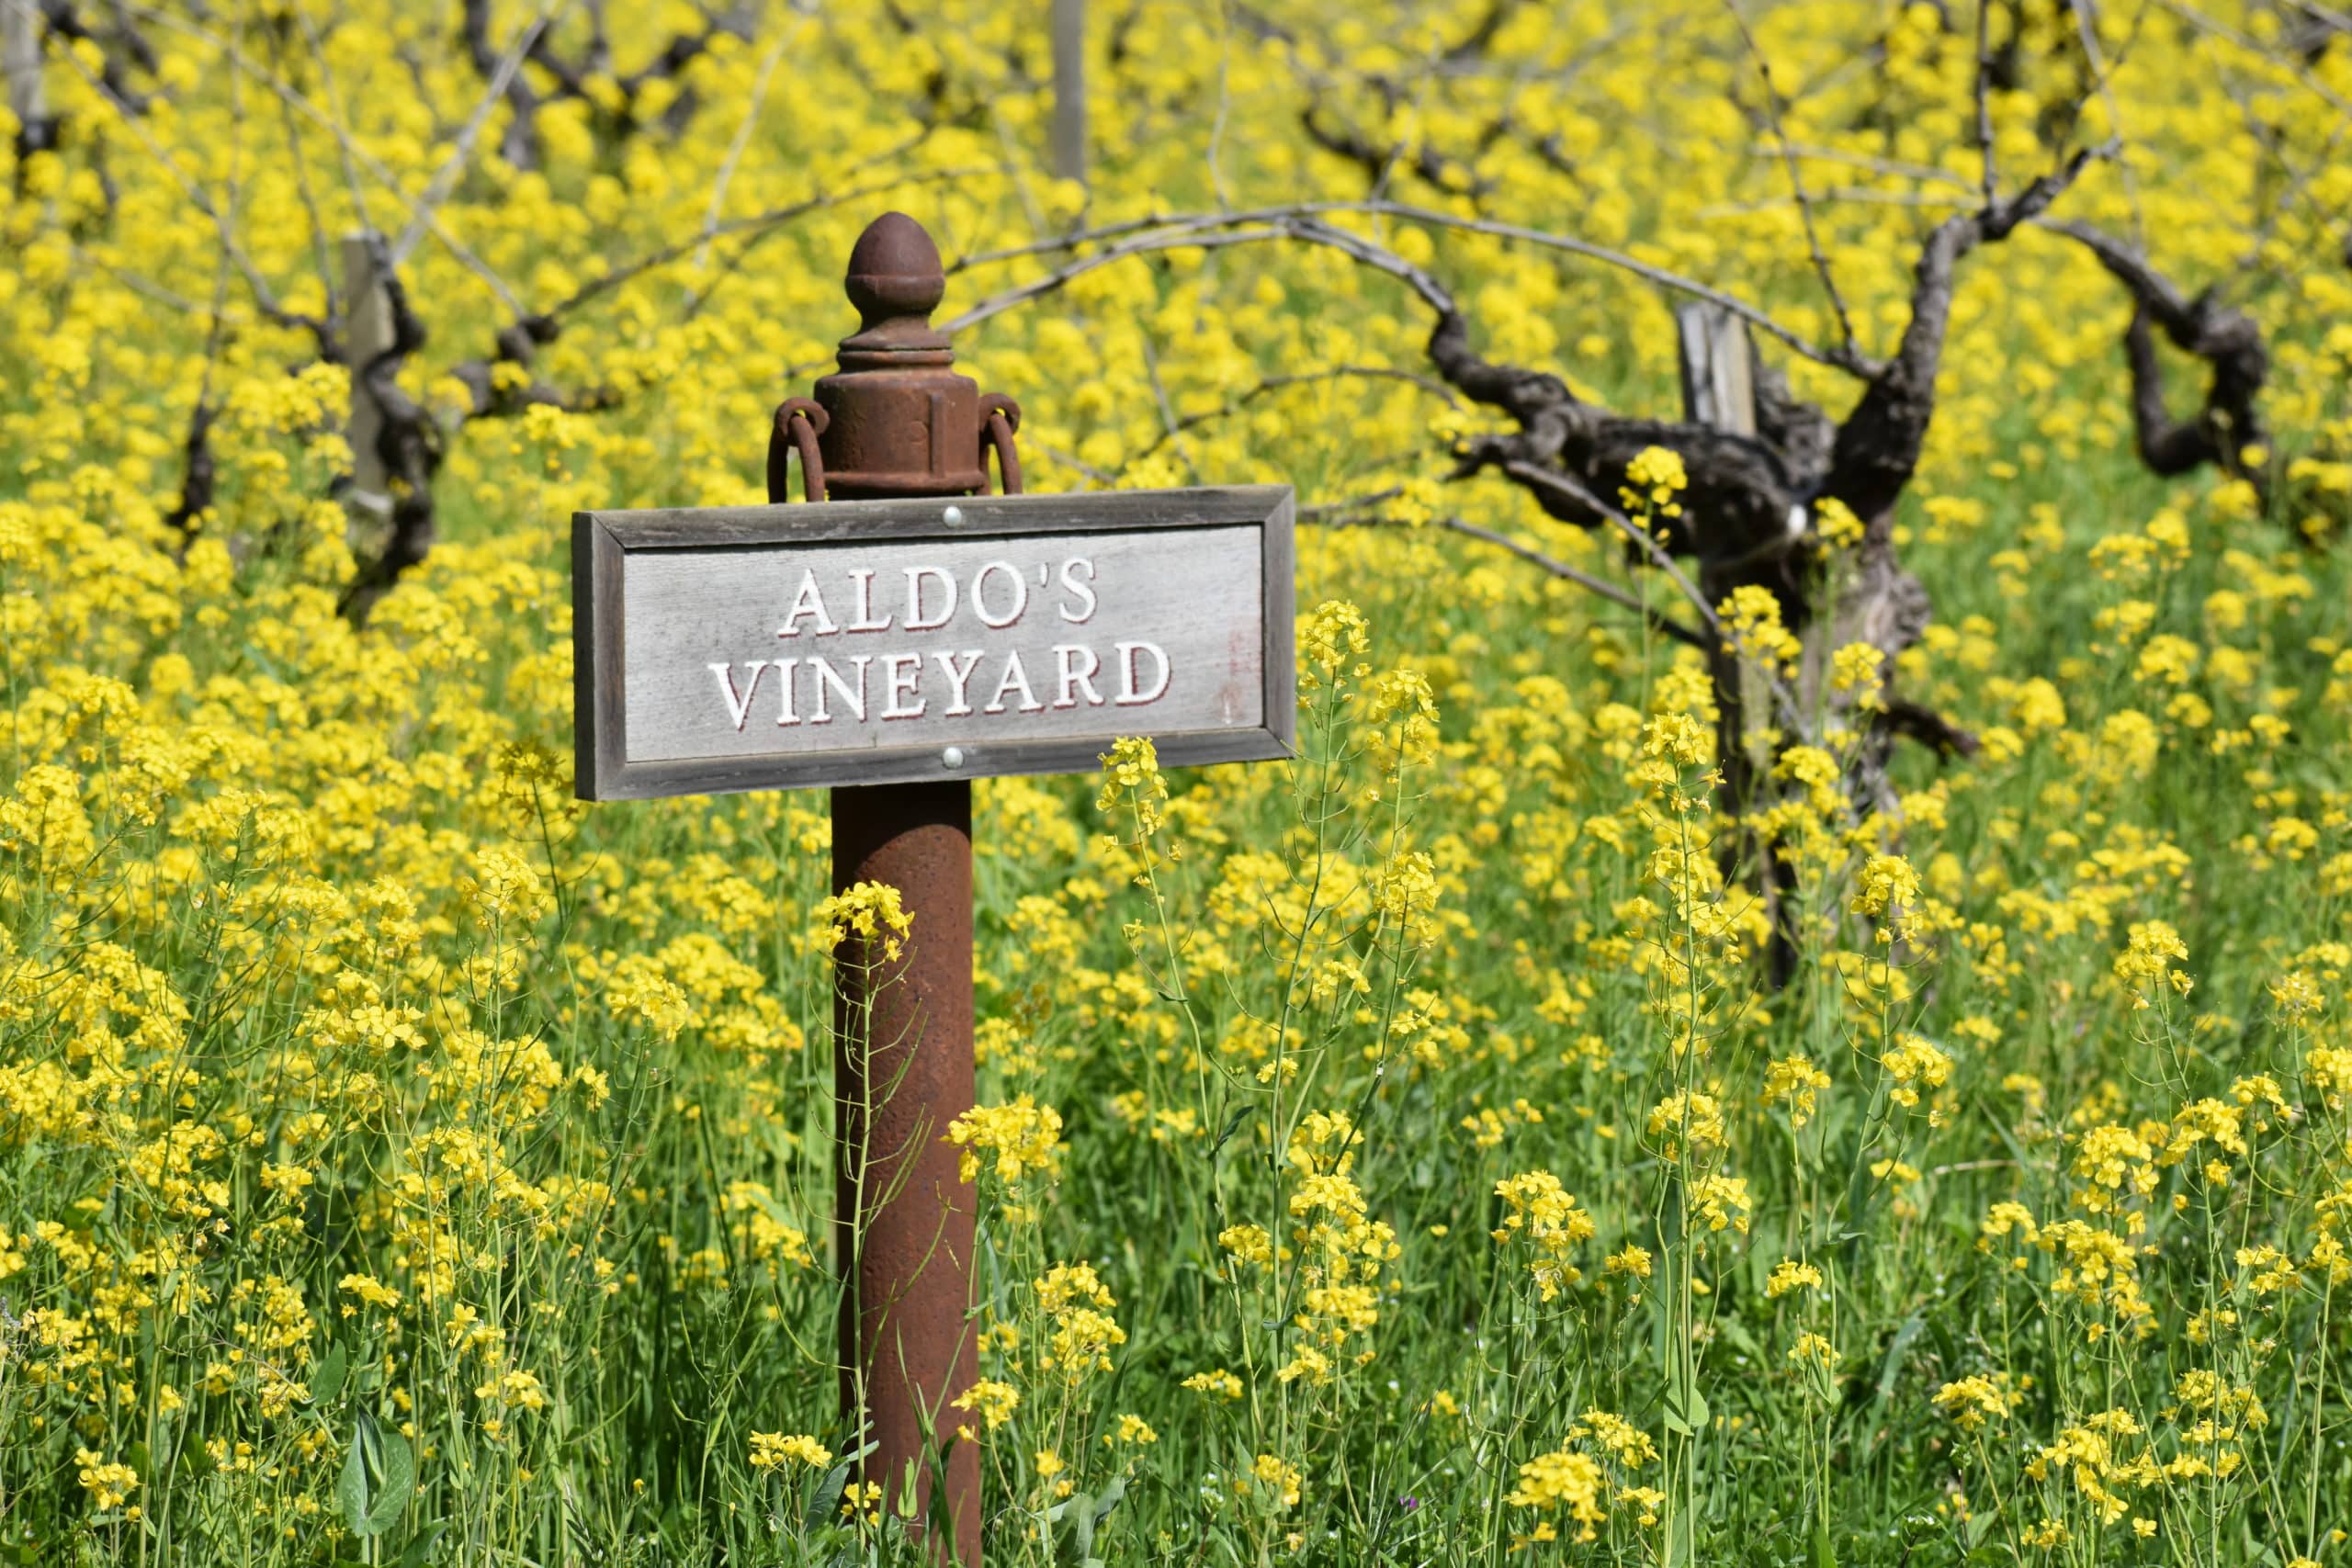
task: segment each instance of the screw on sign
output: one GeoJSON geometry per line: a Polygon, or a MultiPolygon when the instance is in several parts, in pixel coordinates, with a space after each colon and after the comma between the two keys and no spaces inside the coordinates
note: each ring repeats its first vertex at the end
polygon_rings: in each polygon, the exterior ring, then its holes
{"type": "Polygon", "coordinates": [[[1295,723],[1292,492],[1286,485],[1023,496],[1014,439],[1020,410],[955,372],[950,340],[928,322],[945,288],[936,246],[913,219],[889,212],[870,224],[851,252],[845,287],[862,323],[839,347],[840,371],[777,408],[768,458],[769,506],[579,513],[574,520],[576,775],[582,798],[601,800],[777,788],[831,787],[833,889],[870,881],[897,888],[913,932],[897,956],[853,938],[836,957],[836,1251],[845,1283],[839,1333],[844,1411],[894,1508],[912,1482],[916,1512],[942,1557],[979,1562],[978,1451],[949,1403],[978,1379],[970,1289],[976,1213],[943,1134],[973,1103],[971,778],[1090,771],[1117,737],[1148,735],[1170,764],[1271,760],[1290,756],[1295,723]],[[795,456],[808,504],[782,505],[795,456]],[[991,452],[1006,495],[984,496],[991,452]]]}

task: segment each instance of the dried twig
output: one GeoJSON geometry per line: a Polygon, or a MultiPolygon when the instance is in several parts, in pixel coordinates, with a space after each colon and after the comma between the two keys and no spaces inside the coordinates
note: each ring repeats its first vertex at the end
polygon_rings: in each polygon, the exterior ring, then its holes
{"type": "Polygon", "coordinates": [[[1970,182],[1946,170],[1928,165],[1868,155],[1845,150],[1795,142],[1781,143],[1788,156],[1805,161],[1838,164],[1891,177],[1952,186],[1964,190],[1972,188],[1970,182]]]}
{"type": "Polygon", "coordinates": [[[1300,123],[1308,139],[1319,147],[1357,165],[1366,175],[1371,196],[1377,200],[1386,189],[1396,168],[1407,168],[1426,184],[1447,195],[1475,198],[1485,195],[1492,188],[1491,182],[1477,175],[1475,170],[1430,146],[1425,140],[1408,152],[1402,143],[1383,148],[1349,125],[1324,122],[1320,103],[1311,104],[1300,116],[1300,123]]]}
{"type": "Polygon", "coordinates": [[[2347,99],[2301,63],[2265,47],[2261,42],[2179,0],[2154,0],[2177,17],[2293,75],[2299,83],[2340,114],[2352,118],[2352,99],[2347,99]]]}
{"type": "Polygon", "coordinates": [[[1148,378],[1163,426],[1163,434],[1154,445],[1154,448],[1165,442],[1173,441],[1186,468],[1198,482],[1199,468],[1192,454],[1190,445],[1184,438],[1159,368],[1158,355],[1148,332],[1138,333],[1148,378]]]}
{"type": "MultiPolygon", "coordinates": [[[[2265,256],[2272,240],[2298,203],[2309,204],[2312,220],[2323,230],[2339,237],[2346,234],[2346,214],[2352,203],[2330,210],[2319,205],[2311,189],[2318,175],[2336,168],[2340,147],[2352,132],[2352,116],[2338,119],[2312,164],[2299,166],[2276,147],[2270,150],[2271,158],[2288,176],[2287,187],[2273,198],[2272,209],[2259,229],[2248,237],[2247,248],[2234,270],[2239,278],[2258,270],[2278,275],[2265,256]]],[[[2352,239],[2346,239],[2343,254],[2352,266],[2352,239]]]]}
{"type": "MultiPolygon", "coordinates": [[[[345,162],[346,175],[363,226],[375,227],[368,219],[363,175],[392,194],[413,213],[419,206],[391,172],[359,145],[340,121],[273,73],[265,69],[232,41],[209,28],[132,0],[123,0],[126,11],[209,45],[234,68],[283,100],[293,111],[330,134],[345,162]]],[[[426,211],[426,229],[449,254],[487,287],[510,314],[519,319],[525,312],[512,289],[433,214],[426,211]]],[[[334,91],[332,73],[316,33],[303,17],[306,36],[330,91],[334,91]]]]}
{"type": "Polygon", "coordinates": [[[1023,454],[1033,452],[1059,466],[1069,468],[1099,485],[1106,488],[1115,484],[1116,475],[1087,462],[1073,454],[1031,438],[1027,431],[1023,431],[1022,441],[1023,454]]]}
{"type": "Polygon", "coordinates": [[[1510,458],[1500,464],[1502,470],[1532,491],[1559,494],[1611,525],[1655,568],[1664,572],[1697,611],[1709,631],[1719,638],[1722,629],[1715,609],[1659,542],[1648,531],[1605,501],[1572,475],[1521,458],[1510,458]]]}
{"type": "Polygon", "coordinates": [[[772,79],[786,51],[807,28],[805,17],[789,28],[781,30],[759,63],[753,86],[727,153],[713,183],[700,243],[695,253],[695,269],[699,272],[707,267],[711,247],[718,235],[726,193],[745,152],[763,109],[772,79]]]}
{"type": "MultiPolygon", "coordinates": [[[[300,130],[289,103],[278,96],[277,105],[311,235],[312,252],[324,299],[323,316],[332,335],[340,335],[341,306],[335,284],[335,271],[325,223],[311,177],[300,130]]],[[[283,73],[282,43],[278,29],[268,29],[273,63],[283,73]]]]}
{"type": "MultiPolygon", "coordinates": [[[[1404,203],[1365,201],[1306,203],[1218,213],[1161,215],[1135,219],[1022,245],[964,256],[946,269],[950,274],[1023,256],[1074,251],[1094,243],[1109,243],[1105,250],[1078,258],[1041,278],[1017,286],[968,309],[944,328],[952,332],[983,321],[1102,265],[1154,251],[1207,245],[1216,230],[1249,229],[1249,240],[1308,239],[1346,250],[1347,233],[1321,220],[1341,213],[1374,216],[1520,241],[1598,260],[1671,290],[1711,301],[1763,331],[1807,359],[1867,378],[1881,367],[1847,348],[1820,348],[1744,300],[1672,271],[1650,265],[1614,249],[1568,236],[1493,220],[1472,219],[1404,203]]],[[[1227,236],[1218,244],[1244,243],[1227,236]]]]}
{"type": "Polygon", "coordinates": [[[553,11],[543,7],[518,34],[517,39],[497,63],[484,91],[458,134],[447,154],[428,182],[424,195],[411,205],[410,220],[389,248],[390,260],[395,267],[406,259],[423,235],[433,212],[443,203],[469,162],[490,112],[521,67],[524,59],[567,6],[570,0],[557,0],[553,11]]]}
{"type": "MultiPolygon", "coordinates": [[[[556,86],[544,95],[521,73],[509,76],[502,88],[514,112],[501,147],[502,157],[517,168],[536,168],[539,155],[535,116],[547,101],[566,99],[600,103],[590,79],[606,73],[622,104],[613,119],[624,134],[638,128],[636,101],[651,81],[673,78],[707,52],[719,33],[738,33],[736,26],[703,11],[700,31],[675,34],[647,65],[628,73],[609,74],[609,44],[604,31],[602,6],[591,9],[595,33],[583,57],[573,62],[558,55],[549,33],[542,28],[530,41],[524,57],[553,78],[556,86]]],[[[491,80],[499,55],[488,40],[492,9],[489,0],[461,0],[459,28],[469,58],[484,80],[491,80]]],[[[691,92],[681,91],[664,122],[681,127],[693,101],[691,92]]]]}
{"type": "Polygon", "coordinates": [[[1833,310],[1846,351],[1850,355],[1860,352],[1850,317],[1819,240],[1814,208],[1784,128],[1781,97],[1772,77],[1770,64],[1736,0],[1724,0],[1725,7],[1734,19],[1751,57],[1763,89],[1765,113],[1781,153],[1781,159],[1798,207],[1811,260],[1833,310]]]}
{"type": "Polygon", "coordinates": [[[1555,576],[1644,615],[1657,629],[1672,639],[1703,650],[1713,646],[1713,638],[1656,609],[1637,595],[1524,545],[1498,532],[1455,517],[1437,519],[1437,525],[1498,547],[1555,576]]]}
{"type": "MultiPolygon", "coordinates": [[[[204,303],[179,293],[151,278],[124,267],[102,254],[79,244],[71,244],[68,252],[76,261],[103,270],[131,291],[176,311],[189,315],[207,314],[207,307],[204,303]]],[[[228,259],[224,249],[222,260],[228,259]]]]}
{"type": "MultiPolygon", "coordinates": [[[[83,20],[74,0],[3,0],[11,8],[37,15],[43,26],[69,47],[60,51],[71,55],[73,44],[86,42],[100,50],[101,61],[96,73],[97,91],[126,117],[144,116],[153,97],[131,87],[123,56],[126,51],[152,74],[158,62],[152,48],[118,11],[117,23],[123,51],[105,49],[105,40],[83,20]]],[[[37,135],[43,145],[54,145],[57,128],[53,122],[38,129],[37,135]]]]}
{"type": "MultiPolygon", "coordinates": [[[[355,201],[366,228],[373,232],[378,226],[368,219],[363,188],[356,170],[362,166],[419,220],[450,254],[488,287],[510,316],[519,319],[525,314],[519,300],[502,278],[449,231],[435,211],[408,194],[403,185],[383,165],[364,151],[345,128],[346,119],[335,78],[322,39],[306,14],[298,12],[312,57],[335,112],[332,117],[321,115],[304,99],[301,104],[333,134],[345,160],[355,201]]],[[[292,92],[284,84],[267,83],[278,91],[292,92]]]]}
{"type": "MultiPolygon", "coordinates": [[[[216,265],[209,307],[203,371],[183,445],[183,481],[180,494],[164,521],[182,536],[182,551],[214,501],[218,466],[209,442],[217,412],[211,395],[225,333],[223,313],[232,265],[225,245],[216,265]]],[[[228,211],[232,220],[242,201],[244,115],[242,82],[232,87],[234,137],[232,151],[228,211]]]]}
{"type": "Polygon", "coordinates": [[[1982,164],[1981,197],[1987,209],[1996,201],[1996,168],[1989,98],[1994,62],[1989,39],[1990,0],[1977,0],[1975,18],[1976,68],[1973,87],[1975,128],[1982,164]]]}
{"type": "Polygon", "coordinates": [[[1297,508],[1297,516],[1301,522],[1327,521],[1361,513],[1383,502],[1396,499],[1405,492],[1402,485],[1390,485],[1380,490],[1331,502],[1312,503],[1297,508]]]}
{"type": "Polygon", "coordinates": [[[1960,260],[1984,242],[2004,240],[2020,224],[2038,219],[2094,158],[2110,154],[2112,146],[2078,152],[2057,168],[2038,177],[2016,196],[1943,220],[1928,234],[1915,272],[1912,315],[1896,355],[1871,382],[1839,428],[1823,491],[1843,501],[1869,525],[1879,526],[1914,471],[1934,406],[1934,387],[1960,260]]]}
{"type": "Polygon", "coordinates": [[[159,141],[142,120],[105,87],[99,75],[71,49],[60,52],[72,67],[114,109],[119,120],[214,229],[225,255],[244,280],[261,314],[277,324],[300,328],[311,333],[324,355],[332,357],[332,334],[327,321],[281,306],[266,278],[239,241],[230,221],[203,186],[188,174],[159,141]]]}
{"type": "MultiPolygon", "coordinates": [[[[2098,6],[2086,0],[2070,6],[2075,21],[2078,39],[2106,109],[2110,133],[2119,137],[2126,135],[2121,107],[2113,88],[2110,71],[2098,36],[2098,6]]],[[[2147,246],[2146,227],[2136,175],[2129,158],[2118,158],[2117,165],[2131,210],[2134,243],[2143,251],[2147,246]]]]}
{"type": "Polygon", "coordinates": [[[1385,366],[1348,365],[1315,371],[1268,377],[1215,409],[1172,420],[1170,428],[1141,449],[1136,457],[1149,456],[1175,434],[1234,414],[1257,399],[1287,389],[1349,378],[1390,379],[1409,383],[1457,408],[1463,405],[1453,390],[1441,382],[1411,371],[1385,366]]]}
{"type": "MultiPolygon", "coordinates": [[[[1564,581],[1569,581],[1646,616],[1664,635],[1699,649],[1715,647],[1713,637],[1672,619],[1628,590],[1594,576],[1499,532],[1453,515],[1431,520],[1428,525],[1441,527],[1496,546],[1564,581]]],[[[1297,518],[1303,524],[1330,526],[1375,525],[1407,527],[1421,525],[1377,515],[1377,507],[1404,494],[1402,486],[1390,486],[1376,491],[1298,508],[1297,518]]]]}
{"type": "MultiPolygon", "coordinates": [[[[994,164],[899,175],[833,192],[823,193],[756,214],[719,221],[713,231],[719,237],[751,235],[744,251],[796,219],[811,212],[908,187],[952,182],[995,170],[994,164]]],[[[673,263],[702,245],[705,238],[697,236],[673,243],[616,266],[581,286],[574,293],[547,309],[543,315],[559,319],[639,276],[673,263]]],[[[876,156],[868,163],[885,162],[906,150],[902,147],[876,156]]],[[[739,264],[741,252],[721,264],[725,266],[739,264]]]]}
{"type": "MultiPolygon", "coordinates": [[[[1568,582],[1645,616],[1656,629],[1671,639],[1704,650],[1714,646],[1710,637],[1667,615],[1626,589],[1592,575],[1498,531],[1453,515],[1430,520],[1426,526],[1442,528],[1498,547],[1560,580],[1568,582]]],[[[1375,526],[1410,528],[1420,525],[1363,516],[1309,515],[1302,511],[1301,521],[1330,526],[1375,526]]]]}
{"type": "Polygon", "coordinates": [[[1872,727],[1889,735],[1911,739],[1934,750],[1940,759],[1973,757],[1979,749],[1977,736],[1915,699],[1893,695],[1884,700],[1884,706],[1870,715],[1872,727]]]}

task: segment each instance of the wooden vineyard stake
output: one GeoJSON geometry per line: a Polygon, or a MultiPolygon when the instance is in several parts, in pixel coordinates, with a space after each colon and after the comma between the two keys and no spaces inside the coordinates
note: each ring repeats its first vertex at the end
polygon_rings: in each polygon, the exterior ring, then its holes
{"type": "Polygon", "coordinates": [[[390,480],[378,444],[384,423],[383,412],[361,370],[395,345],[391,304],[375,263],[382,238],[356,231],[344,235],[341,243],[346,319],[345,359],[353,372],[346,434],[352,456],[352,483],[345,501],[378,527],[389,523],[392,510],[390,480]]]}

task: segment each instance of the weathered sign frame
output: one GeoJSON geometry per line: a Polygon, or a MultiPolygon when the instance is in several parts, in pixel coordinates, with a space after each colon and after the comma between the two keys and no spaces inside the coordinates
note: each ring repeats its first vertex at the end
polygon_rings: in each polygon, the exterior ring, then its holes
{"type": "Polygon", "coordinates": [[[1288,485],[1257,485],[1173,490],[872,500],[722,508],[582,511],[573,515],[574,644],[589,651],[574,671],[576,788],[582,799],[601,800],[1094,771],[1110,739],[960,740],[949,747],[847,748],[808,755],[628,761],[625,720],[624,576],[628,557],[653,552],[972,539],[1035,535],[1081,536],[1246,526],[1260,529],[1264,698],[1261,725],[1152,733],[1160,761],[1169,765],[1279,760],[1295,754],[1295,500],[1288,485]]]}

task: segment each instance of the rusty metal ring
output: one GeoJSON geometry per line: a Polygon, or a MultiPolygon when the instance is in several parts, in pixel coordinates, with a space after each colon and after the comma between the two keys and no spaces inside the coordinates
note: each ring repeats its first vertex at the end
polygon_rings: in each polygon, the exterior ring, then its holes
{"type": "Polygon", "coordinates": [[[983,448],[980,456],[984,475],[989,450],[992,449],[996,457],[1001,493],[1008,495],[1023,494],[1023,483],[1014,434],[1014,418],[1002,410],[992,409],[989,412],[983,435],[983,448]]]}
{"type": "Polygon", "coordinates": [[[772,504],[789,501],[788,472],[790,456],[797,451],[801,460],[805,500],[820,502],[827,499],[827,488],[821,455],[817,440],[830,423],[830,417],[823,406],[805,398],[789,398],[775,410],[767,460],[768,496],[772,504]]]}
{"type": "Polygon", "coordinates": [[[1020,426],[1022,416],[1018,403],[1008,395],[992,392],[981,394],[978,406],[982,416],[980,466],[984,479],[991,449],[996,455],[1001,493],[1009,495],[1023,493],[1023,480],[1014,436],[1020,426]]]}
{"type": "Polygon", "coordinates": [[[803,473],[805,500],[820,502],[827,499],[827,483],[817,437],[818,432],[807,417],[797,411],[792,419],[792,430],[796,447],[800,457],[803,473]]]}
{"type": "Polygon", "coordinates": [[[978,404],[980,412],[985,416],[1001,413],[1005,417],[1011,431],[1017,433],[1022,423],[1022,412],[1017,401],[1008,395],[991,392],[982,394],[978,404]]]}

